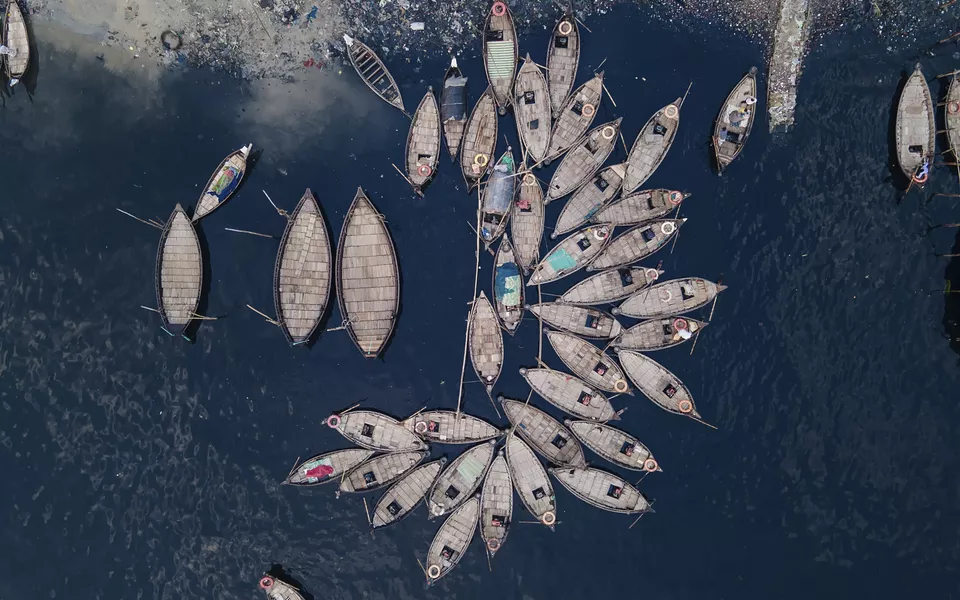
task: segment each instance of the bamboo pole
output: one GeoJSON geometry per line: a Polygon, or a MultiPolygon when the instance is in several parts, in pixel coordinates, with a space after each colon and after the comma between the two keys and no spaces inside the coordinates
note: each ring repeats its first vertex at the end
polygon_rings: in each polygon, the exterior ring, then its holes
{"type": "Polygon", "coordinates": [[[273,239],[277,239],[276,237],[269,235],[251,231],[231,228],[225,227],[224,229],[228,231],[247,234],[261,237],[273,239]]]}
{"type": "Polygon", "coordinates": [[[617,105],[604,83],[601,82],[602,87],[604,91],[607,95],[614,107],[616,109],[617,105]]]}
{"type": "Polygon", "coordinates": [[[592,34],[593,33],[586,24],[577,17],[575,17],[576,21],[585,28],[588,32],[592,34]]]}
{"type": "Polygon", "coordinates": [[[217,317],[213,317],[201,315],[195,312],[190,312],[190,315],[192,319],[201,320],[205,320],[214,321],[219,319],[217,317]]]}
{"type": "Polygon", "coordinates": [[[164,226],[158,224],[152,221],[142,219],[130,213],[119,208],[115,208],[115,210],[142,223],[149,225],[158,229],[163,230],[164,226]]]}
{"type": "Polygon", "coordinates": [[[280,326],[279,322],[273,319],[264,313],[260,311],[248,304],[245,304],[247,308],[261,316],[268,322],[276,326],[280,326]]]}
{"type": "MultiPolygon", "coordinates": [[[[464,344],[460,382],[458,392],[458,396],[456,416],[459,420],[461,410],[466,362],[468,350],[470,332],[473,315],[473,308],[472,306],[467,321],[464,344]]],[[[471,298],[476,300],[478,287],[479,271],[480,247],[480,237],[478,232],[480,225],[480,219],[482,204],[482,199],[478,186],[477,225],[475,230],[476,234],[475,261],[475,277],[473,293],[471,298]]]]}
{"type": "Polygon", "coordinates": [[[155,308],[149,307],[142,305],[140,305],[140,307],[149,311],[154,312],[158,314],[162,314],[163,313],[159,310],[155,308]]]}
{"type": "Polygon", "coordinates": [[[680,108],[682,108],[682,106],[689,92],[692,87],[692,80],[689,84],[687,89],[680,102],[680,108]]]}
{"type": "Polygon", "coordinates": [[[362,497],[363,501],[367,520],[369,525],[373,526],[372,525],[372,521],[368,507],[367,502],[365,497],[362,497]]]}
{"type": "Polygon", "coordinates": [[[268,193],[264,190],[261,190],[267,198],[270,203],[279,215],[289,219],[289,213],[285,210],[279,208],[272,200],[268,193]]]}

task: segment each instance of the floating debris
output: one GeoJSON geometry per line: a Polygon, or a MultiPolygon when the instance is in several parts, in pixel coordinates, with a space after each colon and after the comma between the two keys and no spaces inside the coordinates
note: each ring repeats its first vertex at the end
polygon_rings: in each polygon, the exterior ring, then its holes
{"type": "Polygon", "coordinates": [[[774,34],[773,50],[770,57],[768,73],[768,97],[767,102],[770,131],[787,130],[794,125],[794,113],[796,105],[798,79],[800,75],[809,29],[809,0],[781,0],[780,5],[780,15],[774,34]]]}

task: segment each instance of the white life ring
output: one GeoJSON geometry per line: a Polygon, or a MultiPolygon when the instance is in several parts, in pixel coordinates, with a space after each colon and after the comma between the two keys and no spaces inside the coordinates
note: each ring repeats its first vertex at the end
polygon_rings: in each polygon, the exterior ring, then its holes
{"type": "Polygon", "coordinates": [[[644,471],[650,472],[657,471],[659,467],[656,460],[652,458],[648,458],[643,464],[644,471]]]}
{"type": "Polygon", "coordinates": [[[341,422],[341,417],[335,414],[328,417],[326,421],[327,426],[333,429],[337,429],[341,422]]]}
{"type": "Polygon", "coordinates": [[[431,565],[427,570],[427,575],[432,579],[438,579],[441,573],[441,568],[437,565],[431,565]]]}
{"type": "Polygon", "coordinates": [[[596,111],[596,107],[592,104],[588,103],[584,104],[581,110],[581,114],[586,117],[592,117],[596,111]]]}
{"type": "Polygon", "coordinates": [[[672,299],[672,292],[666,288],[662,288],[660,291],[660,299],[664,302],[670,302],[672,299]],[[664,292],[667,295],[664,298],[664,292]]]}
{"type": "Polygon", "coordinates": [[[487,547],[491,553],[495,552],[499,549],[500,545],[500,541],[494,538],[490,538],[492,539],[487,540],[487,547]]]}
{"type": "Polygon", "coordinates": [[[693,409],[692,402],[688,400],[684,399],[678,403],[678,408],[682,414],[687,414],[691,413],[693,409]]]}
{"type": "Polygon", "coordinates": [[[415,432],[419,434],[423,434],[427,432],[428,428],[427,423],[423,421],[418,421],[415,425],[415,432]]]}
{"type": "Polygon", "coordinates": [[[523,177],[522,181],[524,185],[532,185],[536,182],[536,178],[530,173],[526,173],[523,177]]]}
{"type": "Polygon", "coordinates": [[[609,235],[608,229],[605,227],[594,228],[593,233],[594,237],[598,240],[601,241],[605,240],[609,235]]]}
{"type": "Polygon", "coordinates": [[[650,268],[646,268],[644,272],[645,277],[648,282],[656,281],[659,276],[658,270],[650,268]]]}
{"type": "Polygon", "coordinates": [[[671,191],[669,194],[669,199],[670,203],[674,205],[678,205],[682,202],[683,198],[683,194],[678,191],[671,191]]]}
{"type": "Polygon", "coordinates": [[[432,512],[435,516],[439,516],[443,514],[444,512],[444,508],[440,505],[438,504],[433,507],[432,512]]]}
{"type": "Polygon", "coordinates": [[[666,221],[661,224],[660,230],[663,234],[668,236],[673,234],[676,230],[676,225],[671,221],[666,221]]]}
{"type": "Polygon", "coordinates": [[[551,526],[555,524],[556,520],[556,514],[552,511],[547,511],[542,515],[541,520],[544,525],[551,526]]]}
{"type": "Polygon", "coordinates": [[[672,119],[676,119],[679,113],[678,109],[675,105],[671,104],[664,108],[664,114],[667,118],[672,119]]]}
{"type": "Polygon", "coordinates": [[[568,35],[573,31],[573,27],[570,21],[564,19],[560,24],[558,28],[559,33],[564,36],[568,35]]]}
{"type": "Polygon", "coordinates": [[[623,393],[628,390],[628,386],[627,382],[623,379],[618,379],[614,384],[614,390],[618,393],[623,393]]]}
{"type": "Polygon", "coordinates": [[[602,137],[606,140],[611,140],[615,137],[616,133],[616,129],[611,125],[607,125],[602,129],[600,133],[602,137]]]}

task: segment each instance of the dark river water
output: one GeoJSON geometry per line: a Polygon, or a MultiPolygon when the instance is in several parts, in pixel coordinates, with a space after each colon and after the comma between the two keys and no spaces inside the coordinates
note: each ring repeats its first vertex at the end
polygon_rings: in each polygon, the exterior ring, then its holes
{"type": "MultiPolygon", "coordinates": [[[[900,192],[888,164],[891,104],[903,75],[917,61],[917,50],[892,51],[867,36],[828,34],[805,61],[796,130],[774,139],[760,121],[744,153],[721,179],[711,170],[709,136],[719,104],[745,71],[765,60],[756,42],[656,20],[636,9],[622,9],[589,22],[579,80],[602,61],[616,109],[605,99],[596,123],[621,116],[628,143],[650,115],[692,85],[675,146],[648,184],[691,191],[682,213],[689,217],[675,250],[660,252],[667,276],[702,276],[729,284],[693,356],[685,346],[655,356],[690,386],[702,414],[718,431],[666,413],[638,395],[613,401],[627,410],[621,424],[651,447],[665,470],[640,484],[657,509],[629,531],[630,518],[589,508],[559,486],[557,532],[518,522],[490,572],[478,538],[455,571],[426,591],[419,565],[436,529],[422,510],[399,525],[369,536],[360,497],[336,497],[330,486],[305,491],[279,486],[295,459],[349,444],[321,423],[329,413],[357,403],[401,417],[426,406],[456,406],[465,320],[473,288],[475,198],[466,197],[460,173],[444,156],[438,179],[419,200],[389,164],[401,162],[408,120],[367,91],[352,71],[334,69],[305,83],[248,86],[210,72],[173,72],[156,80],[97,61],[91,52],[57,46],[39,30],[39,76],[33,100],[18,88],[0,112],[0,207],[0,465],[6,481],[0,493],[0,599],[256,598],[259,574],[280,564],[314,598],[777,598],[959,597],[960,523],[960,367],[944,333],[944,275],[955,229],[926,235],[929,224],[958,220],[956,199],[927,200],[933,191],[958,192],[955,174],[936,168],[925,191],[900,192]],[[402,310],[392,342],[380,360],[365,360],[342,331],[325,333],[310,350],[288,348],[282,335],[243,305],[272,312],[272,275],[278,241],[226,232],[228,226],[280,236],[284,226],[260,191],[290,210],[308,185],[324,207],[335,241],[358,184],[387,217],[402,268],[402,310]],[[192,344],[162,333],[159,318],[138,305],[153,306],[157,231],[118,214],[114,207],[165,221],[177,201],[189,209],[221,157],[249,141],[263,151],[235,198],[200,225],[210,285],[200,311],[220,319],[202,323],[192,344]]],[[[535,361],[539,330],[530,316],[508,340],[499,393],[524,398],[529,389],[516,370],[535,361]]],[[[447,57],[416,55],[387,59],[411,108],[431,83],[438,90],[447,57]]],[[[466,411],[499,422],[480,385],[469,383],[463,398],[466,411]]],[[[469,77],[471,103],[485,86],[478,46],[459,61],[469,77]]],[[[521,28],[521,48],[542,64],[549,33],[521,28]]],[[[949,50],[922,59],[929,77],[956,67],[949,50]]],[[[483,254],[479,282],[489,295],[491,258],[483,254]]],[[[543,287],[551,295],[563,292],[580,276],[543,287]]],[[[551,204],[546,222],[553,224],[563,202],[551,204]]],[[[433,454],[455,456],[459,448],[436,447],[433,454]]],[[[515,140],[512,116],[499,124],[515,140]]],[[[547,344],[545,362],[563,368],[547,344]]],[[[328,328],[342,321],[334,305],[328,328]]]]}

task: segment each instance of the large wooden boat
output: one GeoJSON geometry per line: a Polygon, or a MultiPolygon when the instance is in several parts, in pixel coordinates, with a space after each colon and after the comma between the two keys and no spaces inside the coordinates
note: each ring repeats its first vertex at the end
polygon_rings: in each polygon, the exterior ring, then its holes
{"type": "Polygon", "coordinates": [[[575,376],[548,368],[532,369],[521,368],[520,373],[535,392],[551,404],[564,411],[579,418],[597,421],[606,421],[618,418],[611,404],[603,394],[575,376]]]}
{"type": "Polygon", "coordinates": [[[586,464],[579,444],[570,432],[558,421],[543,411],[523,401],[508,399],[500,395],[499,399],[509,420],[517,433],[551,463],[557,465],[582,466],[586,464]]]}
{"type": "Polygon", "coordinates": [[[493,158],[497,142],[497,113],[492,88],[488,87],[481,96],[471,112],[464,131],[461,144],[460,165],[469,193],[478,185],[481,178],[488,170],[490,162],[493,158]]]}
{"type": "Polygon", "coordinates": [[[334,414],[329,416],[326,421],[327,426],[336,430],[347,439],[360,446],[373,450],[387,452],[392,452],[424,450],[427,446],[420,438],[395,419],[379,412],[366,410],[353,410],[340,414],[334,414]]]}
{"type": "Polygon", "coordinates": [[[459,150],[468,116],[466,89],[468,78],[463,76],[458,66],[456,58],[452,58],[450,66],[445,73],[441,98],[441,117],[444,136],[451,159],[455,161],[459,150]]]}
{"type": "Polygon", "coordinates": [[[586,278],[569,289],[559,298],[558,302],[580,305],[596,305],[610,303],[623,299],[654,283],[663,272],[657,269],[634,266],[607,270],[586,278]]]}
{"type": "Polygon", "coordinates": [[[533,62],[528,52],[518,73],[514,91],[513,105],[517,128],[525,153],[537,164],[544,158],[549,147],[551,128],[551,117],[550,96],[545,78],[537,65],[533,62]]]}
{"type": "Polygon", "coordinates": [[[630,470],[652,472],[661,470],[659,465],[648,448],[632,435],[603,423],[588,421],[568,421],[564,423],[570,430],[582,443],[600,456],[614,464],[630,470]]]}
{"type": "Polygon", "coordinates": [[[404,112],[405,109],[399,88],[383,62],[372,49],[363,43],[345,34],[343,38],[345,42],[349,59],[365,84],[379,97],[389,104],[404,112]]]}
{"type": "Polygon", "coordinates": [[[582,229],[570,235],[558,244],[536,265],[528,281],[528,285],[534,286],[560,279],[588,266],[603,250],[611,238],[610,234],[612,227],[605,224],[597,224],[582,229]]]}
{"type": "Polygon", "coordinates": [[[726,99],[715,122],[713,139],[713,143],[718,169],[721,172],[740,154],[752,130],[753,124],[758,113],[756,72],[758,68],[752,67],[749,71],[733,89],[726,99]]]}
{"type": "Polygon", "coordinates": [[[199,239],[193,224],[182,207],[178,203],[161,233],[156,262],[155,283],[158,311],[161,317],[164,330],[170,335],[182,335],[196,315],[202,289],[203,267],[199,239]]]}
{"type": "Polygon", "coordinates": [[[352,470],[375,454],[374,450],[359,448],[351,448],[326,453],[311,457],[295,466],[288,475],[283,484],[299,486],[312,486],[326,483],[333,480],[340,479],[343,474],[352,470]]]}
{"type": "Polygon", "coordinates": [[[639,291],[618,307],[611,310],[614,315],[622,315],[640,319],[651,319],[686,313],[706,306],[721,292],[726,289],[726,285],[714,283],[700,278],[683,278],[665,281],[639,291]]]}
{"type": "Polygon", "coordinates": [[[529,305],[526,308],[545,324],[562,331],[584,337],[598,339],[607,339],[618,336],[622,330],[621,324],[610,314],[595,308],[554,302],[529,305]]]}
{"type": "Polygon", "coordinates": [[[625,232],[613,239],[597,257],[587,267],[588,271],[611,269],[629,265],[652,255],[664,247],[677,233],[682,225],[686,222],[687,218],[655,220],[639,225],[625,232]]]}
{"type": "Polygon", "coordinates": [[[498,0],[492,4],[483,28],[483,46],[482,50],[486,75],[496,100],[500,115],[504,115],[511,101],[512,91],[518,60],[517,36],[511,11],[505,2],[498,0]]]}
{"type": "Polygon", "coordinates": [[[566,366],[575,374],[592,386],[608,392],[625,393],[632,394],[623,372],[614,359],[589,342],[571,334],[558,331],[546,331],[546,337],[557,355],[566,366]]]}
{"type": "Polygon", "coordinates": [[[935,151],[935,142],[934,107],[928,85],[921,71],[921,66],[917,64],[915,70],[908,79],[901,93],[897,109],[896,124],[896,147],[899,166],[906,177],[913,180],[916,185],[924,185],[932,168],[935,151]]]}
{"type": "Polygon", "coordinates": [[[539,182],[535,176],[528,171],[525,162],[519,171],[520,183],[517,199],[514,204],[510,224],[510,230],[517,261],[526,276],[539,259],[539,250],[544,228],[544,211],[543,192],[539,182]]]}
{"type": "Polygon", "coordinates": [[[679,123],[680,107],[683,99],[677,98],[674,102],[664,107],[652,116],[640,131],[628,155],[626,162],[626,172],[623,183],[623,189],[626,194],[632,193],[642,185],[653,173],[661,163],[672,146],[679,123]]]}
{"type": "Polygon", "coordinates": [[[578,24],[572,12],[568,10],[555,25],[547,53],[547,60],[546,64],[552,113],[553,117],[557,118],[575,83],[580,56],[580,38],[578,24]]]}
{"type": "Polygon", "coordinates": [[[394,482],[419,464],[429,453],[428,450],[415,452],[394,452],[377,456],[363,463],[345,475],[341,480],[339,491],[346,493],[356,493],[374,490],[388,485],[394,482]]]}
{"type": "Polygon", "coordinates": [[[505,541],[512,524],[513,502],[513,490],[510,474],[503,449],[500,454],[494,459],[487,473],[480,495],[480,516],[479,525],[481,537],[484,543],[488,557],[492,559],[505,541]]]}
{"type": "Polygon", "coordinates": [[[427,495],[428,518],[433,519],[448,514],[472,497],[479,488],[493,459],[496,440],[490,440],[470,448],[460,455],[443,470],[427,495]]]}
{"type": "Polygon", "coordinates": [[[560,198],[572,192],[581,186],[595,174],[610,155],[617,141],[622,117],[613,121],[600,125],[589,132],[566,154],[554,173],[548,186],[545,199],[546,203],[560,198]]]}
{"type": "Polygon", "coordinates": [[[596,507],[608,511],[629,514],[634,514],[652,511],[650,503],[633,485],[614,474],[591,467],[579,468],[562,467],[549,469],[550,473],[565,487],[578,498],[596,507]]]}
{"type": "Polygon", "coordinates": [[[468,342],[471,360],[476,374],[483,383],[488,393],[492,393],[493,388],[500,375],[503,361],[503,336],[496,314],[482,289],[474,302],[469,316],[468,333],[468,342]]]}
{"type": "Polygon", "coordinates": [[[464,503],[461,507],[448,517],[438,531],[428,550],[426,561],[427,565],[426,569],[427,585],[431,585],[451,571],[459,562],[466,551],[476,531],[478,521],[480,501],[475,497],[464,503]]]}
{"type": "Polygon", "coordinates": [[[470,444],[495,438],[500,436],[502,432],[493,425],[477,417],[461,412],[437,409],[418,412],[403,422],[404,426],[426,440],[440,444],[470,444]]]}
{"type": "Polygon", "coordinates": [[[553,486],[545,469],[534,452],[518,435],[509,434],[505,444],[506,457],[513,485],[526,509],[534,516],[536,520],[553,530],[557,515],[556,500],[553,486]]]}
{"type": "Polygon", "coordinates": [[[603,95],[603,73],[602,71],[576,89],[567,99],[559,114],[555,114],[555,121],[551,134],[550,146],[543,164],[548,164],[562,155],[579,141],[592,124],[597,113],[603,95]]]}
{"type": "Polygon", "coordinates": [[[405,162],[408,178],[416,193],[422,196],[424,187],[434,178],[439,162],[441,135],[440,114],[432,87],[429,87],[413,116],[408,134],[405,152],[405,162]]]}
{"type": "Polygon", "coordinates": [[[446,458],[441,458],[417,467],[405,474],[387,489],[372,511],[371,528],[376,529],[397,523],[412,512],[423,499],[433,484],[446,462],[446,458]]]}

